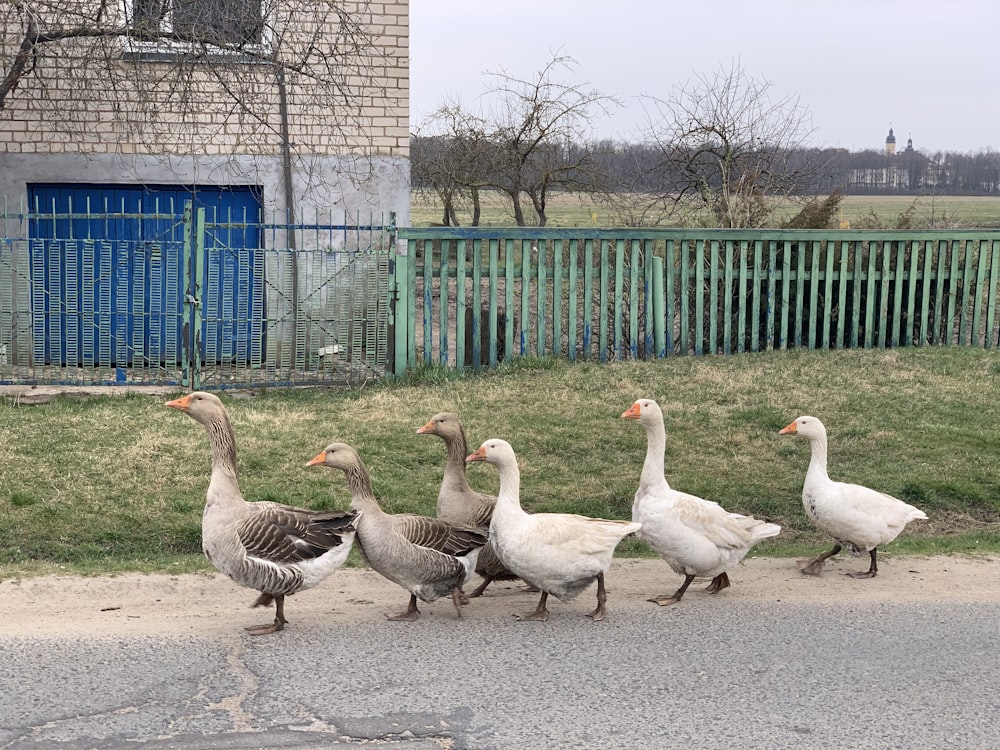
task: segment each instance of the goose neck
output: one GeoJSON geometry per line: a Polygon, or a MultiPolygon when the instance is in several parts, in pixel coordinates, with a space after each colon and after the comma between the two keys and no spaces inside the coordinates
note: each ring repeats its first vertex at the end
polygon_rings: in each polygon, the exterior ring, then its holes
{"type": "Polygon", "coordinates": [[[364,510],[370,513],[381,511],[373,492],[370,476],[363,464],[359,462],[344,468],[346,480],[351,493],[351,508],[364,510]]]}
{"type": "Polygon", "coordinates": [[[810,459],[809,473],[817,472],[825,476],[827,473],[827,458],[828,448],[826,434],[810,436],[811,461],[810,459]]]}
{"type": "Polygon", "coordinates": [[[666,445],[665,430],[662,420],[656,420],[645,424],[647,436],[647,450],[640,478],[640,486],[649,487],[660,484],[665,483],[665,449],[666,445]]]}
{"type": "Polygon", "coordinates": [[[235,487],[237,483],[236,448],[235,435],[227,415],[218,415],[204,425],[208,434],[212,451],[212,482],[229,485],[235,487]]]}
{"type": "Polygon", "coordinates": [[[519,470],[515,460],[497,464],[499,479],[499,489],[497,499],[497,508],[502,509],[503,507],[520,509],[519,489],[520,481],[519,470]]]}
{"type": "Polygon", "coordinates": [[[457,434],[448,436],[445,440],[447,452],[447,457],[444,480],[446,484],[453,486],[461,491],[469,487],[466,475],[466,463],[465,458],[468,453],[466,438],[463,430],[459,430],[457,434]]]}

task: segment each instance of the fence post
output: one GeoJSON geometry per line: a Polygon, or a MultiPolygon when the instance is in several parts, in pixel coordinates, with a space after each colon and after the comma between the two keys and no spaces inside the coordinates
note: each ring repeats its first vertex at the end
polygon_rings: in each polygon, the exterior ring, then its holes
{"type": "Polygon", "coordinates": [[[205,208],[198,208],[195,214],[194,230],[193,257],[194,275],[192,281],[193,295],[191,317],[192,321],[191,332],[192,385],[195,390],[201,388],[201,349],[202,313],[203,285],[205,273],[205,208]]]}
{"type": "Polygon", "coordinates": [[[408,241],[404,239],[396,239],[392,283],[390,289],[391,298],[389,308],[390,327],[394,334],[392,343],[393,347],[391,358],[394,377],[402,377],[407,371],[409,360],[408,339],[411,286],[409,266],[408,241]]]}
{"type": "Polygon", "coordinates": [[[185,201],[183,215],[183,255],[181,264],[182,284],[183,295],[181,307],[181,383],[186,388],[192,388],[192,368],[193,358],[191,352],[191,334],[194,293],[192,281],[192,248],[194,240],[192,201],[185,201]]]}

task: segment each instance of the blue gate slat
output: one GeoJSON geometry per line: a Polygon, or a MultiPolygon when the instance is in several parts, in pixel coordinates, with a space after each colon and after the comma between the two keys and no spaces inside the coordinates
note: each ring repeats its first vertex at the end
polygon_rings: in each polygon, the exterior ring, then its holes
{"type": "Polygon", "coordinates": [[[62,269],[66,246],[66,242],[54,242],[49,245],[49,255],[47,267],[48,277],[48,293],[46,302],[49,316],[49,336],[46,347],[45,360],[46,364],[59,365],[62,361],[61,351],[62,329],[65,317],[62,290],[62,269]]]}
{"type": "Polygon", "coordinates": [[[48,339],[47,330],[48,314],[45,275],[48,242],[33,242],[31,262],[32,274],[31,284],[32,294],[32,351],[33,365],[43,365],[45,361],[45,347],[48,339]]]}
{"type": "Polygon", "coordinates": [[[112,362],[112,343],[113,339],[112,320],[112,264],[113,260],[111,244],[105,241],[98,243],[99,252],[94,264],[98,274],[95,284],[98,345],[98,351],[97,362],[98,366],[110,366],[112,362]]]}
{"type": "Polygon", "coordinates": [[[68,364],[77,364],[80,360],[80,291],[79,262],[81,252],[86,253],[93,245],[89,242],[76,243],[70,251],[68,242],[64,268],[65,290],[64,304],[65,314],[65,328],[63,332],[64,346],[64,361],[68,364]]]}
{"type": "Polygon", "coordinates": [[[92,242],[89,251],[84,253],[81,261],[80,274],[82,301],[81,307],[82,347],[82,359],[84,366],[92,367],[95,363],[95,344],[97,336],[95,300],[96,272],[95,261],[98,251],[92,242]]]}

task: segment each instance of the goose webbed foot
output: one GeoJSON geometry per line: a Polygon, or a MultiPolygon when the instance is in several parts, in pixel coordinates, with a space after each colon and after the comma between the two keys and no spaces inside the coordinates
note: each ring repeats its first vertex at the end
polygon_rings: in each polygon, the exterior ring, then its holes
{"type": "Polygon", "coordinates": [[[730,581],[726,572],[724,572],[716,576],[715,576],[705,589],[709,593],[714,594],[726,588],[730,587],[730,581]]]}
{"type": "Polygon", "coordinates": [[[467,597],[468,599],[477,598],[483,595],[486,589],[494,579],[492,576],[485,576],[482,581],[467,597]]]}
{"type": "Polygon", "coordinates": [[[284,613],[283,602],[284,604],[284,595],[279,595],[276,596],[262,593],[251,607],[263,606],[267,606],[274,602],[276,610],[273,623],[263,625],[246,627],[245,629],[251,636],[257,636],[271,634],[281,631],[287,623],[284,613]]]}
{"type": "Polygon", "coordinates": [[[602,621],[605,617],[606,592],[603,572],[597,575],[597,606],[595,610],[587,616],[595,622],[602,621]]]}
{"type": "Polygon", "coordinates": [[[417,600],[416,596],[411,594],[410,600],[407,608],[405,611],[392,615],[387,614],[386,616],[389,621],[415,621],[420,617],[420,613],[417,607],[417,600]]]}
{"type": "Polygon", "coordinates": [[[461,607],[469,603],[469,597],[465,595],[460,587],[455,587],[452,592],[452,599],[456,611],[456,615],[458,618],[462,617],[461,607]]]}
{"type": "Polygon", "coordinates": [[[877,574],[878,569],[877,566],[877,556],[876,549],[872,549],[870,552],[871,565],[868,571],[852,573],[848,573],[849,576],[856,579],[865,579],[874,578],[877,574]]]}
{"type": "Polygon", "coordinates": [[[536,608],[533,612],[521,615],[514,614],[515,619],[519,621],[546,621],[548,618],[548,612],[546,608],[546,603],[548,595],[546,591],[542,593],[536,608]]]}
{"type": "Polygon", "coordinates": [[[669,594],[653,597],[646,600],[655,603],[659,606],[667,606],[679,603],[690,584],[696,576],[692,575],[686,575],[683,583],[673,594],[669,594]]]}
{"type": "Polygon", "coordinates": [[[819,576],[822,572],[825,561],[829,558],[837,554],[842,550],[841,545],[837,544],[833,549],[814,558],[807,560],[801,560],[797,561],[801,573],[812,576],[819,576]]]}

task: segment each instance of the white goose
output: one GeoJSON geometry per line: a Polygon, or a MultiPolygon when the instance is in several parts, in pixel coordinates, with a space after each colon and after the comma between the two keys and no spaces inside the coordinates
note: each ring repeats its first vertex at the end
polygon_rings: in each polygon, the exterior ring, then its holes
{"type": "Polygon", "coordinates": [[[627,535],[639,530],[641,524],[633,522],[597,519],[572,514],[550,513],[528,514],[521,508],[519,494],[520,476],[515,453],[508,442],[491,438],[465,459],[469,462],[484,461],[495,465],[499,472],[500,488],[490,527],[491,541],[499,558],[510,571],[542,592],[536,610],[516,619],[543,621],[548,617],[546,602],[550,594],[563,601],[569,601],[597,580],[597,608],[589,615],[595,622],[604,619],[606,596],[604,575],[611,565],[615,547],[627,535]]]}
{"type": "Polygon", "coordinates": [[[740,562],[752,546],[765,538],[777,535],[782,527],[755,518],[726,511],[718,503],[672,489],[664,476],[665,432],[662,410],[654,400],[640,398],[620,416],[625,419],[636,420],[645,428],[647,435],[647,451],[632,509],[632,519],[643,526],[637,535],[662,557],[675,572],[685,577],[682,585],[673,593],[654,597],[648,600],[663,606],[675,604],[681,600],[688,587],[695,578],[713,578],[706,590],[715,593],[730,586],[727,570],[740,562]]]}
{"type": "Polygon", "coordinates": [[[345,563],[355,537],[356,513],[339,510],[317,511],[271,502],[247,502],[242,495],[237,480],[235,436],[225,407],[215,395],[204,392],[195,392],[168,402],[166,406],[184,412],[202,425],[208,434],[212,451],[211,475],[202,522],[203,552],[216,568],[238,583],[261,592],[253,607],[275,604],[274,623],[246,628],[253,636],[281,631],[287,622],[284,615],[284,596],[316,585],[345,563]]]}
{"type": "Polygon", "coordinates": [[[800,562],[800,570],[807,575],[820,575],[826,559],[839,553],[844,546],[857,553],[869,552],[871,563],[868,571],[848,574],[855,578],[871,578],[877,575],[877,547],[888,543],[896,538],[910,521],[928,518],[923,511],[893,497],[864,486],[833,481],[827,474],[827,432],[822,422],[813,416],[801,416],[778,432],[808,438],[811,449],[811,458],[804,482],[802,495],[804,510],[817,527],[833,536],[836,541],[834,548],[812,559],[800,562]]]}

